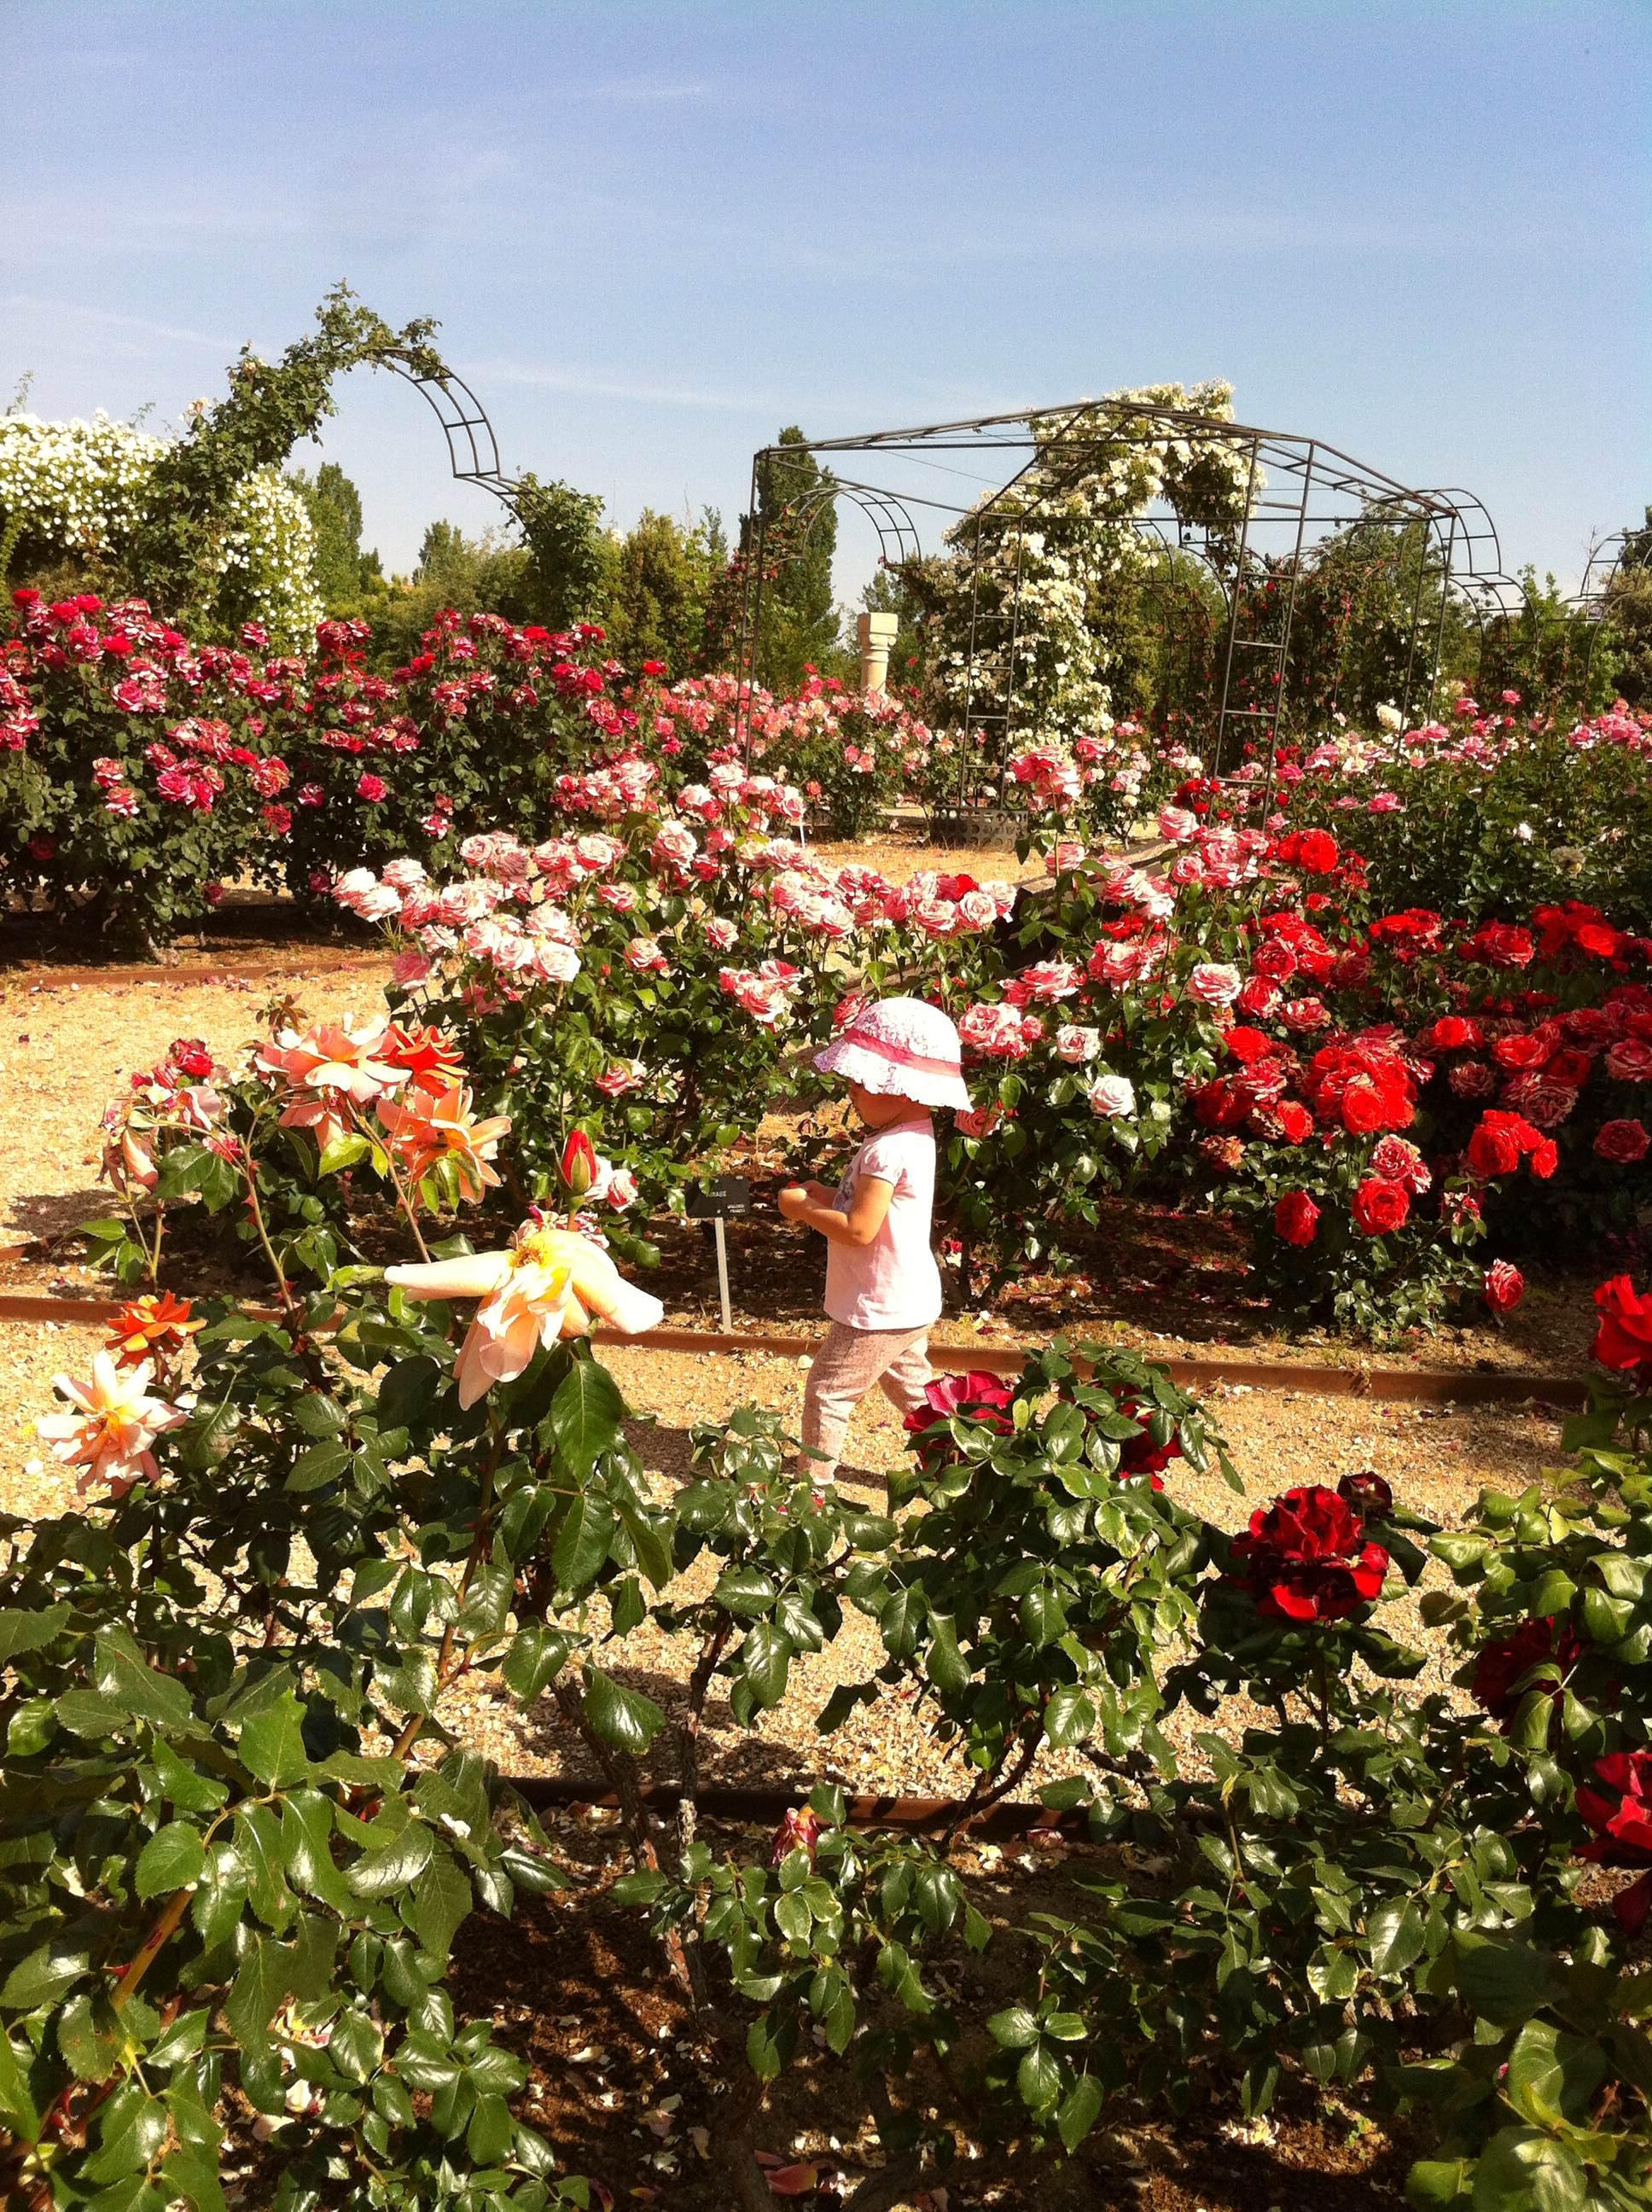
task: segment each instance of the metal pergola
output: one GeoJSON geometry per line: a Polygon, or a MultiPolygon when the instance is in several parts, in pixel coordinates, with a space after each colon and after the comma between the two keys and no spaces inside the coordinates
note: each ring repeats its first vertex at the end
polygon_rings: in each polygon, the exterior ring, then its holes
{"type": "Polygon", "coordinates": [[[1040,735],[1017,720],[1013,677],[1022,626],[1019,552],[1030,524],[1028,487],[1157,440],[1223,453],[1243,490],[1233,517],[1212,526],[1157,500],[1126,525],[1158,553],[1192,556],[1216,583],[1225,611],[1215,644],[1215,690],[1207,720],[1214,769],[1263,752],[1272,777],[1274,749],[1291,708],[1291,640],[1303,580],[1327,545],[1359,522],[1416,536],[1415,575],[1396,706],[1407,721],[1430,709],[1449,603],[1455,601],[1479,623],[1524,605],[1524,586],[1504,569],[1496,530],[1482,502],[1460,488],[1415,489],[1319,438],[1259,428],[1213,414],[1102,398],[937,424],[763,447],[753,457],[749,554],[735,665],[746,684],[756,683],[771,539],[801,540],[829,504],[846,502],[865,514],[878,534],[882,564],[896,572],[921,559],[920,515],[946,545],[969,537],[975,548],[961,732],[1002,768],[1013,745],[1040,735]],[[1017,555],[998,563],[1014,578],[1007,606],[987,607],[981,590],[981,545],[990,531],[1007,532],[1017,555]],[[979,485],[979,495],[966,498],[938,477],[979,485]],[[853,475],[833,474],[839,458],[853,457],[853,475]],[[1258,617],[1264,589],[1270,619],[1258,617]]]}

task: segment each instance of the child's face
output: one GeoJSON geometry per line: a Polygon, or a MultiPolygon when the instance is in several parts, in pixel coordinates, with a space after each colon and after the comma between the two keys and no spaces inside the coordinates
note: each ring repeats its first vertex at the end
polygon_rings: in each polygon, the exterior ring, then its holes
{"type": "Polygon", "coordinates": [[[875,1130],[889,1127],[897,1121],[916,1115],[926,1113],[928,1109],[901,1096],[874,1093],[851,1079],[847,1085],[850,1101],[855,1113],[864,1124],[875,1130]]]}

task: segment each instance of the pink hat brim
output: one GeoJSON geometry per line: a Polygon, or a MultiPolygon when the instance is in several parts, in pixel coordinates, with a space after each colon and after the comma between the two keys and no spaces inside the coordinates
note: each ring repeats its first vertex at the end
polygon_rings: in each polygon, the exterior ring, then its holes
{"type": "Polygon", "coordinates": [[[944,1073],[904,1066],[872,1045],[841,1038],[816,1054],[813,1063],[819,1071],[855,1082],[877,1097],[899,1096],[928,1107],[969,1110],[973,1103],[960,1072],[944,1073]]]}

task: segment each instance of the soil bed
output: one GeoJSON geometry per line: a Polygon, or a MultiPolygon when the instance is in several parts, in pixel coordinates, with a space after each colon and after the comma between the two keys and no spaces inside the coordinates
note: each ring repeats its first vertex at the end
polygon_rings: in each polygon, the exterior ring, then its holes
{"type": "MultiPolygon", "coordinates": [[[[703,2134],[718,2077],[680,1993],[665,1975],[643,1915],[612,1905],[604,1893],[625,1866],[610,1821],[569,1814],[548,1823],[576,1887],[562,1896],[527,1901],[509,1925],[479,1914],[461,1932],[452,1994],[460,2016],[487,2019],[532,2069],[518,2110],[556,2145],[567,2168],[601,2182],[619,2205],[669,2203],[674,2212],[726,2212],[729,2199],[703,2134]]],[[[1327,2183],[1335,2186],[1343,2212],[1387,2212],[1400,2204],[1411,2154],[1338,2100],[1285,2093],[1278,2111],[1252,2125],[1240,2119],[1236,2099],[1204,2102],[1186,2121],[1096,2134],[1070,2162],[1058,2159],[1023,2175],[974,2183],[967,2162],[946,2185],[946,2196],[900,2201],[958,2212],[989,2206],[1046,2212],[1322,2212],[1327,2183]]],[[[1029,1915],[1072,1906],[1064,1865],[1102,1861],[1088,1845],[1059,1856],[964,1848],[956,1858],[973,1900],[994,1925],[994,1942],[979,1960],[961,1952],[941,1968],[965,2018],[980,2021],[1009,1997],[1029,1915]]],[[[798,2201],[825,2210],[842,2203],[866,2171],[860,2112],[845,2108],[843,2070],[804,2059],[780,2076],[756,2134],[759,2149],[817,2170],[798,2201]]],[[[767,1833],[705,1826],[713,1847],[766,1856],[767,1833]]],[[[921,2102],[926,2084],[920,2063],[907,2093],[921,2102]]]]}

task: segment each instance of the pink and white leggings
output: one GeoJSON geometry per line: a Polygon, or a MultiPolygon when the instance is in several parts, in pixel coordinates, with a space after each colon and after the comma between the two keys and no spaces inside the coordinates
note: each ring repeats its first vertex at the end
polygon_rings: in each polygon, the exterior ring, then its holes
{"type": "Polygon", "coordinates": [[[856,1407],[876,1384],[904,1416],[924,1404],[924,1388],[934,1376],[926,1356],[928,1326],[906,1330],[861,1330],[835,1322],[811,1367],[805,1395],[801,1437],[806,1454],[800,1468],[813,1480],[825,1481],[835,1473],[849,1421],[856,1407]]]}

